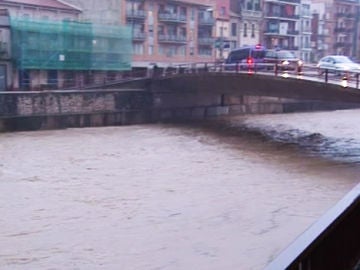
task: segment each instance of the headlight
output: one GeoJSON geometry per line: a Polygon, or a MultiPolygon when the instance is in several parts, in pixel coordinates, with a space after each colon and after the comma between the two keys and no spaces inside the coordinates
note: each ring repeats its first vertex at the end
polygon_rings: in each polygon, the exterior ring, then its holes
{"type": "Polygon", "coordinates": [[[299,66],[302,66],[303,65],[303,61],[301,60],[299,60],[298,63],[299,66]]]}

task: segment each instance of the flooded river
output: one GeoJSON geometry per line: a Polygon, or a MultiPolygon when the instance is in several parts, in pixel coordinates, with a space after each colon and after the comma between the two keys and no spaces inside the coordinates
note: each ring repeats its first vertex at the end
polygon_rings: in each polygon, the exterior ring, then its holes
{"type": "Polygon", "coordinates": [[[0,270],[52,269],[177,270],[193,269],[204,270],[262,269],[306,229],[337,202],[359,182],[360,162],[360,110],[233,117],[205,123],[179,124],[161,124],[11,133],[0,134],[0,270]]]}

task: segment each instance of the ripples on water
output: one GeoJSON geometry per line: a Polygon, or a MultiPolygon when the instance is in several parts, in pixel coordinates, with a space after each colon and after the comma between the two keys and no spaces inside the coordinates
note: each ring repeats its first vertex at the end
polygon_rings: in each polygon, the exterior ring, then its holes
{"type": "Polygon", "coordinates": [[[225,132],[243,137],[251,137],[263,141],[267,141],[287,147],[295,148],[302,153],[316,157],[322,157],[333,161],[356,164],[360,163],[360,127],[358,120],[360,117],[360,110],[346,110],[344,111],[303,113],[255,116],[246,117],[246,116],[226,118],[218,122],[220,129],[225,132]]]}

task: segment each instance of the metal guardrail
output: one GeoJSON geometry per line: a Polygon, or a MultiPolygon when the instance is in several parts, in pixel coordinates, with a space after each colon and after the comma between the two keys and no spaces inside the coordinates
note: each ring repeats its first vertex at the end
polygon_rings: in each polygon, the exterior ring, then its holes
{"type": "Polygon", "coordinates": [[[288,66],[266,63],[256,63],[250,64],[244,63],[228,64],[221,62],[198,62],[200,63],[195,63],[169,66],[152,73],[157,77],[163,77],[170,76],[193,73],[216,72],[225,73],[246,73],[250,75],[257,74],[286,78],[291,77],[299,79],[315,81],[340,85],[345,88],[348,87],[359,89],[360,85],[360,73],[354,72],[339,72],[338,70],[326,69],[320,69],[314,65],[302,65],[300,69],[293,66],[288,66]]]}
{"type": "Polygon", "coordinates": [[[277,270],[281,269],[296,270],[333,270],[360,270],[360,183],[352,190],[330,210],[326,213],[315,223],[310,227],[291,244],[276,258],[264,269],[266,270],[277,270]]]}
{"type": "Polygon", "coordinates": [[[110,79],[94,80],[87,84],[74,81],[72,82],[73,86],[66,87],[65,89],[90,89],[95,87],[111,85],[118,83],[127,82],[131,80],[137,80],[143,78],[162,78],[172,76],[180,76],[183,74],[196,74],[209,72],[226,73],[245,73],[249,75],[256,74],[260,74],[270,76],[286,78],[290,77],[305,80],[309,80],[340,85],[343,87],[351,87],[359,89],[360,85],[360,73],[352,72],[348,72],[340,74],[335,70],[325,69],[321,70],[314,65],[303,65],[300,69],[273,64],[263,63],[257,63],[249,64],[245,63],[227,64],[223,62],[199,62],[195,63],[188,63],[158,67],[154,62],[154,64],[140,70],[135,70],[123,72],[122,77],[115,79],[110,79]]]}

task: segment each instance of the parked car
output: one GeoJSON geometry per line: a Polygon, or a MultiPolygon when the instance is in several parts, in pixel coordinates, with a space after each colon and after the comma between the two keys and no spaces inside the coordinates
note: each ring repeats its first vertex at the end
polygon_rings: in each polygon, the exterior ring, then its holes
{"type": "Polygon", "coordinates": [[[303,65],[303,61],[297,57],[296,56],[293,52],[285,50],[267,50],[265,54],[264,61],[264,63],[269,64],[274,64],[269,66],[268,65],[268,69],[274,69],[276,64],[279,70],[295,70],[298,72],[302,72],[303,65]]]}
{"type": "Polygon", "coordinates": [[[347,72],[356,72],[360,73],[360,65],[351,60],[349,57],[342,55],[330,55],[322,58],[321,58],[317,64],[318,71],[320,75],[324,73],[326,69],[330,72],[332,72],[340,75],[347,72]]]}

